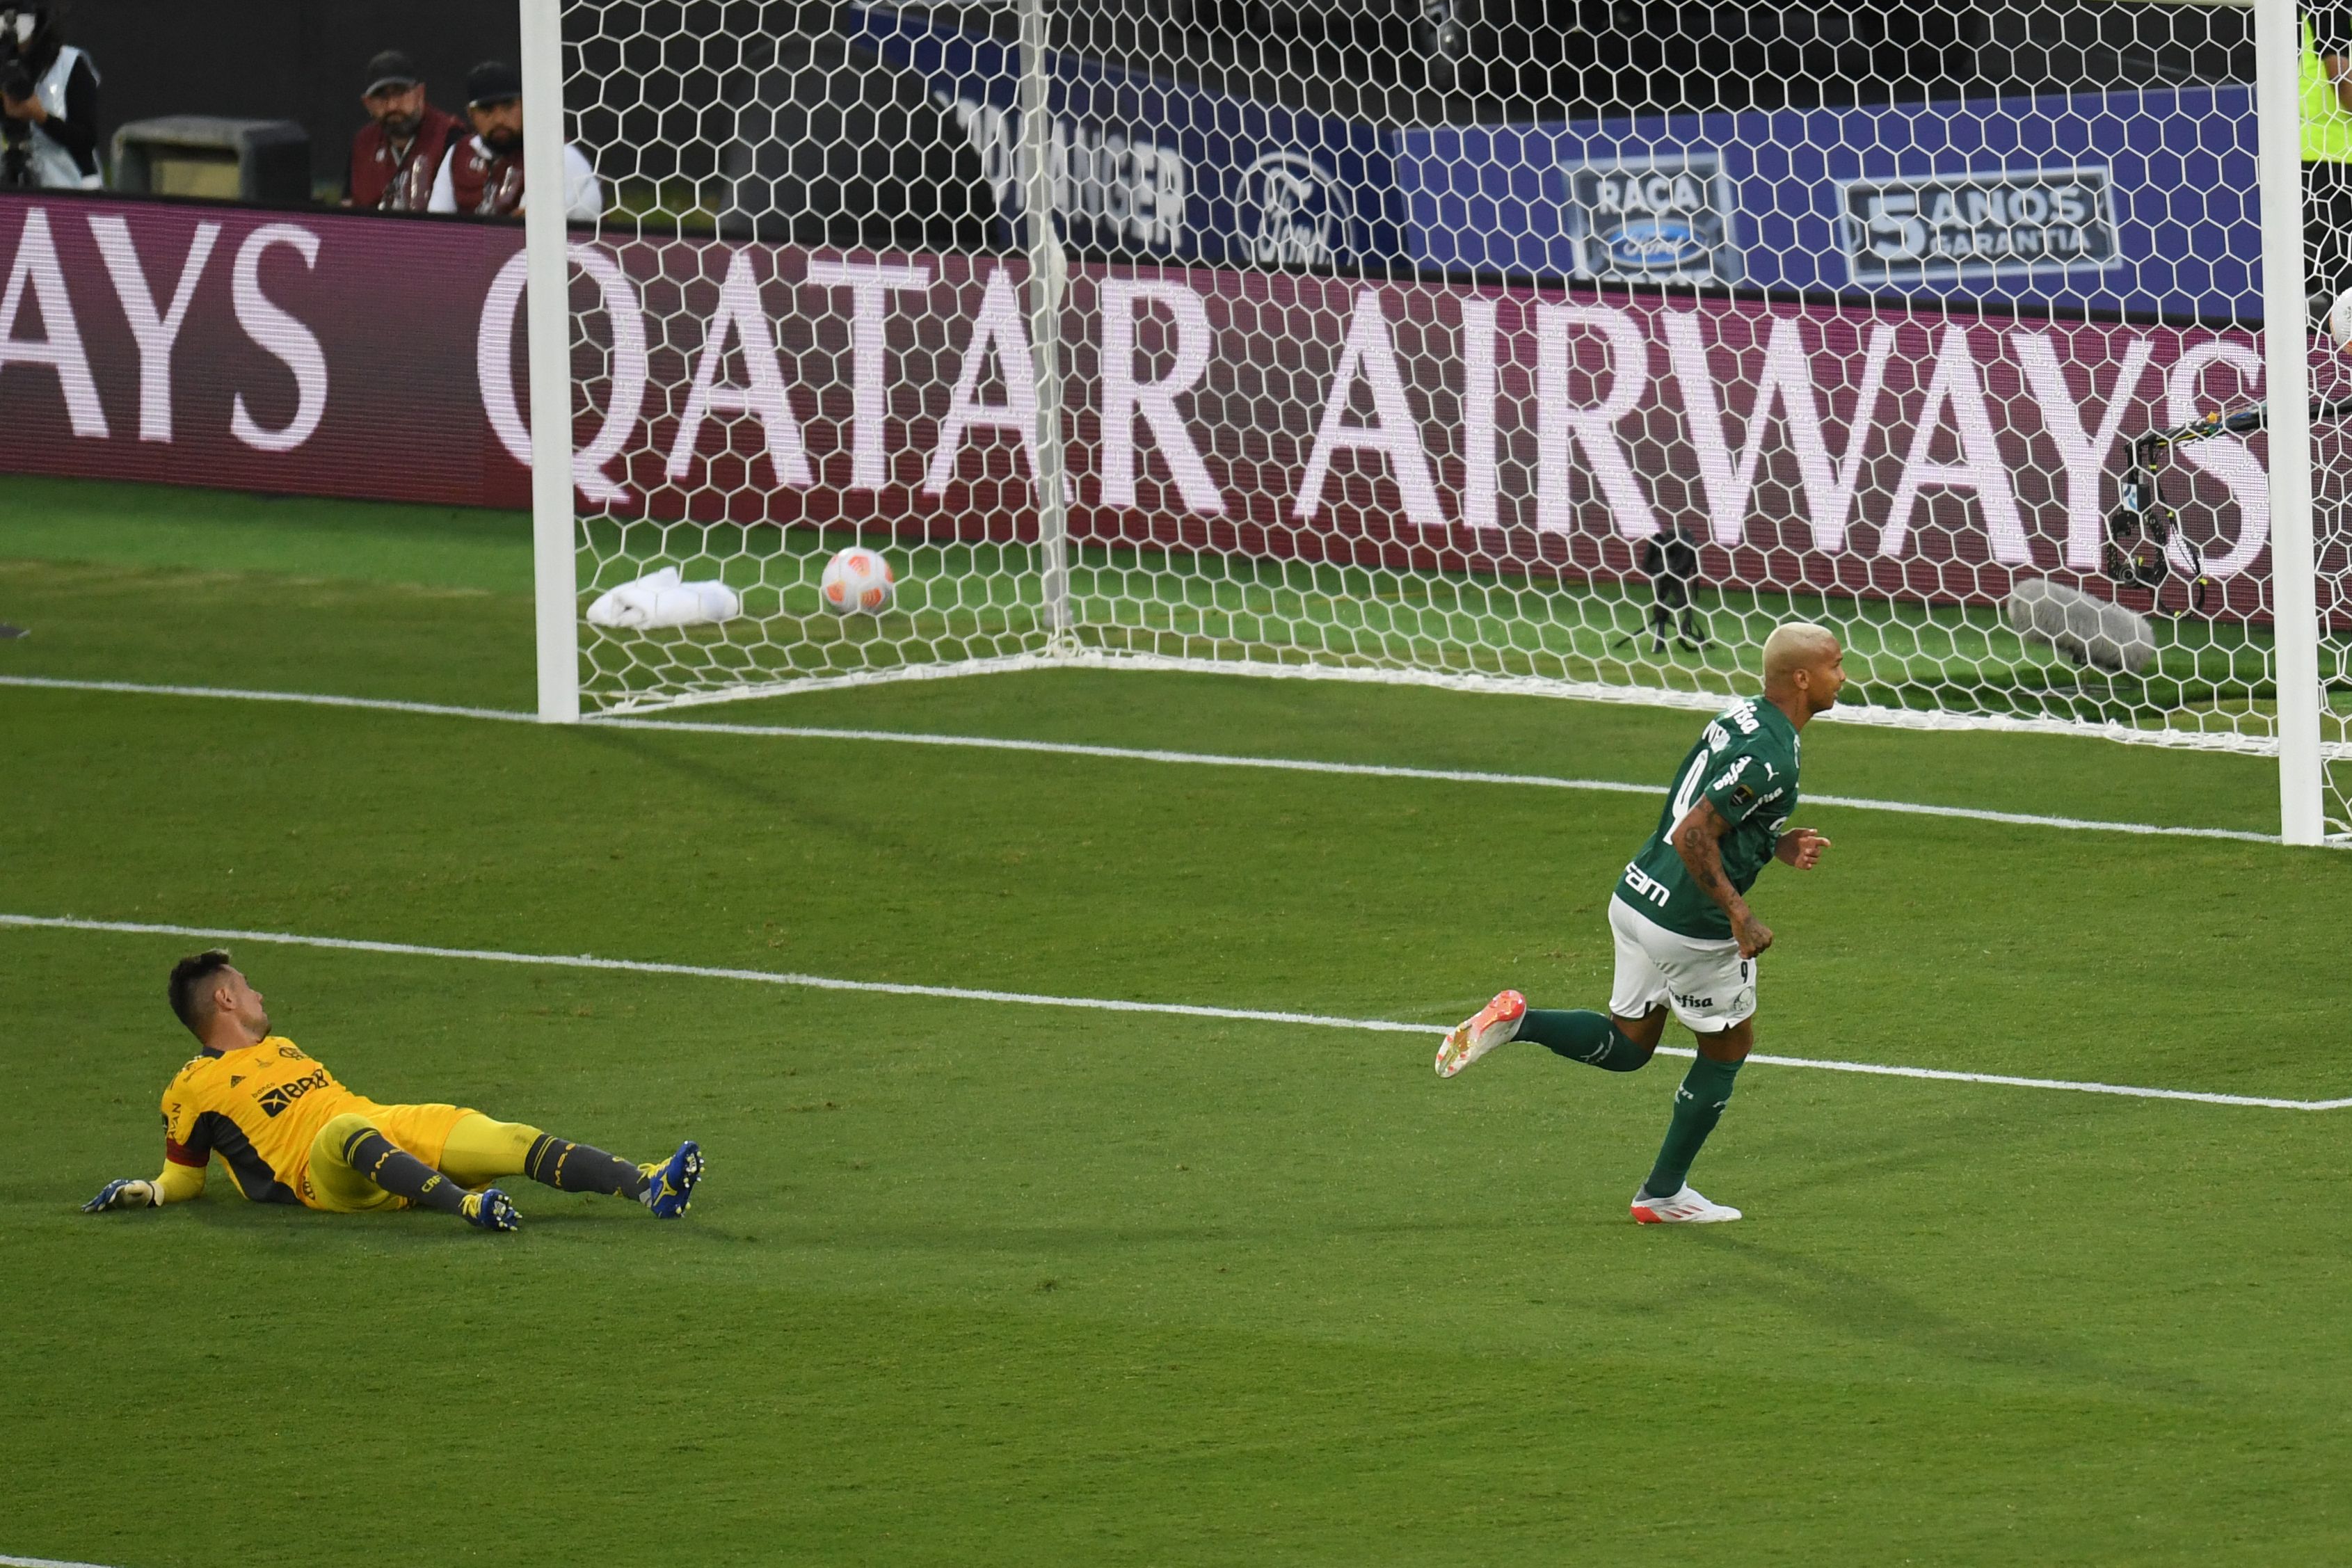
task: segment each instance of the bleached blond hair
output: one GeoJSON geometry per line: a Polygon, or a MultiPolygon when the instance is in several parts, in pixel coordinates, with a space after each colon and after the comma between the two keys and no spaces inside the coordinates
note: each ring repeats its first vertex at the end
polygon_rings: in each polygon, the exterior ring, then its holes
{"type": "Polygon", "coordinates": [[[1783,682],[1790,672],[1817,664],[1839,646],[1836,635],[1827,627],[1812,622],[1793,621],[1779,625],[1767,637],[1762,651],[1763,679],[1768,689],[1783,682]]]}

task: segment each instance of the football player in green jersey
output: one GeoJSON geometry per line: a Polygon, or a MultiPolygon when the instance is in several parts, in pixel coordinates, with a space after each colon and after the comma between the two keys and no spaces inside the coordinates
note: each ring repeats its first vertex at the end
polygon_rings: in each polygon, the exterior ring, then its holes
{"type": "Polygon", "coordinates": [[[1618,879],[1610,908],[1616,968],[1608,1012],[1530,1010],[1520,993],[1507,990],[1445,1036],[1436,1057],[1436,1071],[1450,1079],[1507,1040],[1530,1039],[1564,1057],[1612,1071],[1634,1071],[1651,1060],[1670,1012],[1697,1037],[1697,1056],[1675,1097],[1670,1127],[1653,1169],[1631,1202],[1632,1216],[1640,1223],[1704,1223],[1739,1219],[1740,1210],[1709,1202],[1685,1183],[1689,1167],[1727,1104],[1738,1068],[1752,1049],[1758,958],[1775,940],[1744,899],[1762,868],[1775,858],[1803,871],[1816,866],[1831,841],[1811,828],[1786,829],[1798,800],[1801,732],[1812,718],[1834,705],[1845,679],[1842,647],[1832,631],[1810,622],[1778,626],[1764,644],[1762,696],[1739,701],[1710,722],[1678,769],[1657,827],[1618,879]]]}

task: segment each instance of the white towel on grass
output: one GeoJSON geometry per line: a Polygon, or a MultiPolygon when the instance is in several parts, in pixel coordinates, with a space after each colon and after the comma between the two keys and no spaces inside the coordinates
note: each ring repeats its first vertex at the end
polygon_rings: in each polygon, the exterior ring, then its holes
{"type": "Polygon", "coordinates": [[[683,581],[677,567],[667,567],[605,592],[591,604],[586,616],[591,625],[619,629],[653,629],[725,622],[741,614],[740,597],[719,581],[683,581]]]}

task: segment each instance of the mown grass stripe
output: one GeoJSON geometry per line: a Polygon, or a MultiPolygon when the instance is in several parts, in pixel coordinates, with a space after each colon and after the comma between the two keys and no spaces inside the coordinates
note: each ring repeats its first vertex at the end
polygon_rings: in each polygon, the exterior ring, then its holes
{"type": "MultiPolygon", "coordinates": [[[[170,935],[216,942],[241,942],[394,955],[738,981],[789,987],[1003,1004],[1101,1012],[1181,1016],[1434,1037],[1444,1030],[1439,1025],[1312,1014],[848,979],[803,973],[602,957],[457,948],[374,940],[0,912],[0,926],[139,935],[170,935]]],[[[2305,1100],[1757,1054],[1748,1059],[1775,1067],[2274,1110],[2326,1110],[2352,1106],[2352,1099],[2305,1100]]],[[[1662,1047],[1660,1055],[1688,1057],[1696,1054],[1687,1048],[1662,1047]]]]}
{"type": "MultiPolygon", "coordinates": [[[[999,737],[624,717],[583,719],[583,725],[670,732],[931,746],[1064,755],[1170,765],[1225,767],[1379,778],[1658,795],[1664,792],[1655,784],[1531,774],[1185,752],[999,737]]],[[[426,716],[536,723],[535,716],[527,712],[341,696],[0,675],[0,686],[156,696],[282,702],[426,716]]],[[[1816,794],[1807,797],[1813,805],[2064,830],[2212,839],[2277,845],[2278,836],[2245,830],[2126,822],[1816,794]]]]}

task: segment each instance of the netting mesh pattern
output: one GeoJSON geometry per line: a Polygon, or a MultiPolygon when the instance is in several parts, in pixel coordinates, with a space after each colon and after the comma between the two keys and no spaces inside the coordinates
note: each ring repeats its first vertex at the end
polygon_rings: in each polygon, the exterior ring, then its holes
{"type": "MultiPolygon", "coordinates": [[[[585,624],[583,696],[604,710],[1076,656],[1515,685],[1695,702],[1742,689],[1769,627],[1799,615],[1843,632],[1860,700],[1888,719],[2025,722],[2258,749],[2276,732],[2263,435],[2228,428],[2166,445],[2142,437],[2260,404],[2262,372],[2250,58],[2242,14],[2196,6],[2069,5],[1878,14],[1859,8],[1590,6],[1549,16],[1433,5],[1327,13],[1199,4],[1174,16],[1052,3],[1034,57],[1011,10],[574,3],[565,12],[567,99],[577,135],[617,195],[598,232],[572,235],[582,605],[666,568],[733,590],[729,615],[688,625],[585,624]],[[2136,615],[2122,647],[2021,636],[2007,601],[2048,582],[2136,615]],[[898,595],[881,615],[832,615],[816,593],[825,561],[856,544],[890,560],[898,595]],[[1067,280],[1042,309],[1024,198],[1040,157],[1067,280]],[[1059,414],[1066,509],[1038,505],[1040,389],[1059,414]],[[1024,125],[1023,73],[1048,112],[1024,125]]],[[[2324,693],[2330,758],[2344,757],[2352,703],[2352,548],[2341,506],[2344,440],[2325,422],[2317,434],[2324,693]]],[[[2352,390],[2338,353],[2314,337],[2319,395],[2352,390]]]]}

